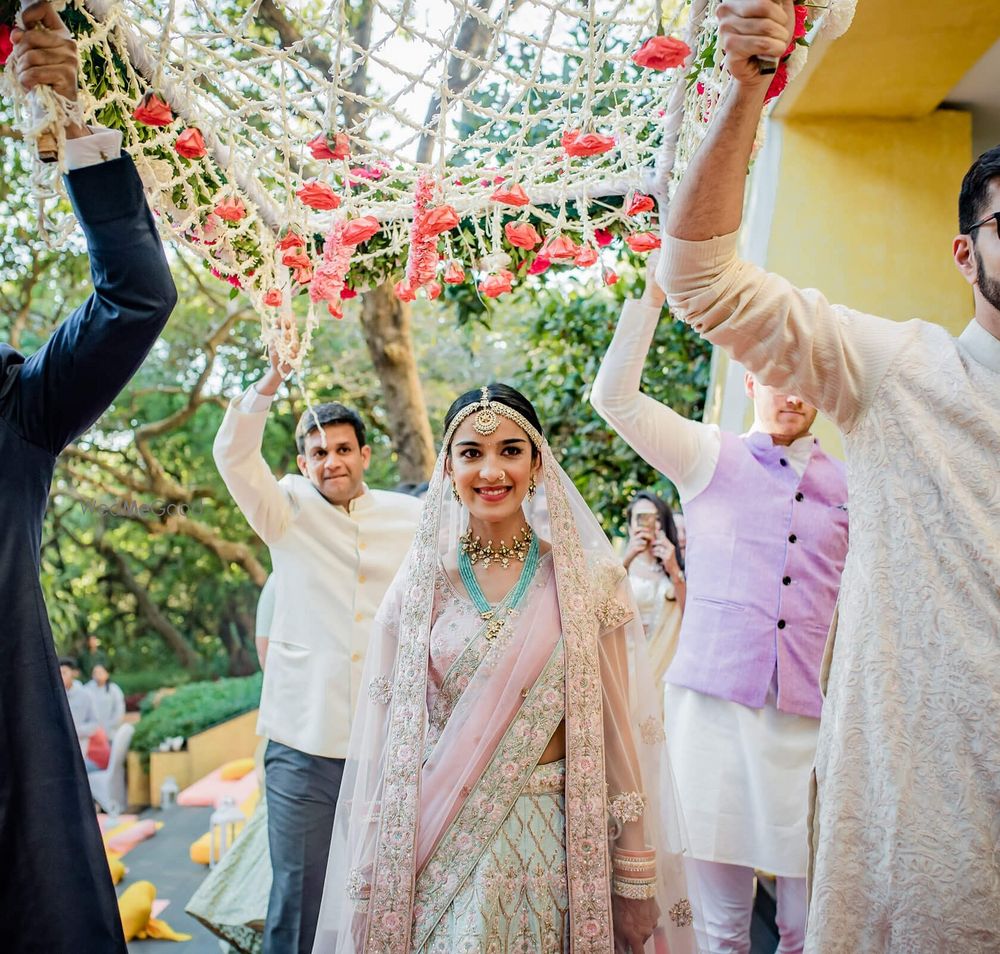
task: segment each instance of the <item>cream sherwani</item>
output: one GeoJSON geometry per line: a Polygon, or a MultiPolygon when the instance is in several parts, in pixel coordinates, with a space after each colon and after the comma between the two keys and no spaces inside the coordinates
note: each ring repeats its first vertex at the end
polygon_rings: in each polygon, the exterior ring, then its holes
{"type": "Polygon", "coordinates": [[[328,502],[306,477],[290,474],[277,481],[261,454],[261,443],[271,400],[251,389],[230,404],[213,448],[216,462],[227,487],[254,530],[268,546],[273,560],[274,605],[257,731],[268,738],[310,755],[344,759],[374,615],[411,542],[422,504],[415,497],[368,489],[345,510],[328,502]]]}
{"type": "Polygon", "coordinates": [[[1000,342],[974,321],[957,340],[940,327],[919,321],[897,323],[829,304],[816,290],[803,290],[736,258],[734,234],[705,242],[668,241],[658,275],[675,313],[771,385],[800,395],[830,416],[843,432],[848,464],[851,545],[842,581],[839,622],[827,672],[827,692],[816,758],[817,793],[812,820],[812,894],[806,949],[813,954],[994,954],[1000,950],[1000,342]]]}

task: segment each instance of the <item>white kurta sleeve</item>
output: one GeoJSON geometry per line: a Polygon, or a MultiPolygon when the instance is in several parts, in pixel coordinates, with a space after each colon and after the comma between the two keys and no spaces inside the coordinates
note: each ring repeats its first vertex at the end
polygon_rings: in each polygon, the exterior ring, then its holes
{"type": "Polygon", "coordinates": [[[659,317],[659,310],[634,301],[626,301],[615,334],[602,363],[592,389],[591,401],[596,410],[643,459],[673,481],[683,502],[691,499],[708,486],[718,460],[721,440],[717,427],[689,420],[640,391],[642,372],[659,317]]]}
{"type": "Polygon", "coordinates": [[[275,543],[285,532],[292,517],[292,505],[261,454],[262,440],[271,400],[252,387],[231,402],[215,440],[212,452],[218,469],[230,493],[251,526],[266,544],[275,543]]]}
{"type": "Polygon", "coordinates": [[[783,278],[736,258],[736,233],[697,243],[669,237],[664,246],[656,279],[666,291],[672,312],[744,365],[767,385],[798,395],[828,415],[843,432],[850,431],[870,404],[895,355],[918,329],[915,323],[901,324],[829,303],[818,290],[797,288],[783,278]]]}

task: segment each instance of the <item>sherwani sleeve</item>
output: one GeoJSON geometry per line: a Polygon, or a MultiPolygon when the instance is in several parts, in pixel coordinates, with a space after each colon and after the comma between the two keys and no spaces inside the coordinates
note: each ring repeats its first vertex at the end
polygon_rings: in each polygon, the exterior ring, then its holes
{"type": "Polygon", "coordinates": [[[132,159],[123,157],[70,171],[66,178],[69,195],[87,241],[94,290],[90,297],[63,322],[41,349],[24,361],[10,387],[4,407],[4,417],[24,439],[55,454],[94,424],[137,370],[160,333],[176,301],[176,293],[162,247],[132,159]]]}
{"type": "Polygon", "coordinates": [[[591,392],[591,401],[596,410],[643,459],[674,482],[682,501],[690,500],[708,485],[718,460],[720,439],[717,428],[687,419],[641,391],[641,376],[659,318],[659,310],[634,301],[626,301],[613,339],[603,360],[591,392]]]}
{"type": "Polygon", "coordinates": [[[252,387],[230,403],[214,443],[213,454],[218,469],[230,493],[251,526],[265,544],[275,543],[285,534],[292,516],[292,504],[260,452],[271,399],[258,393],[252,387]]]}
{"type": "Polygon", "coordinates": [[[712,343],[721,347],[769,386],[794,393],[829,416],[843,432],[849,432],[866,412],[894,357],[915,330],[914,324],[901,324],[830,303],[817,289],[799,289],[786,280],[736,257],[736,233],[700,242],[667,238],[656,278],[667,293],[671,310],[712,343]]]}

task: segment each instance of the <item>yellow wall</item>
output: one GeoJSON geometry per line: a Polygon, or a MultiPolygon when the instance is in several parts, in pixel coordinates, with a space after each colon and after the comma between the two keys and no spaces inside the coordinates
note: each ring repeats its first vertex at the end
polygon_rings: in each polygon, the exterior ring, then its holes
{"type": "Polygon", "coordinates": [[[819,288],[833,301],[897,320],[919,317],[941,324],[957,335],[972,315],[972,292],[951,261],[951,242],[957,231],[957,199],[959,186],[971,160],[971,118],[964,112],[939,110],[920,120],[804,119],[783,122],[777,194],[770,231],[766,266],[799,285],[819,288]]]}

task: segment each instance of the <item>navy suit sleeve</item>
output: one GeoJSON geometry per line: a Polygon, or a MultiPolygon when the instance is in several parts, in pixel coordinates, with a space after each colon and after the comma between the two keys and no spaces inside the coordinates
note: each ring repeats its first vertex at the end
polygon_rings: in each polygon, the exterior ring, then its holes
{"type": "Polygon", "coordinates": [[[59,327],[45,345],[21,365],[4,406],[4,416],[23,438],[55,454],[92,426],[138,369],[162,330],[176,302],[176,292],[134,162],[126,156],[68,173],[68,192],[87,241],[94,291],[59,327]]]}

